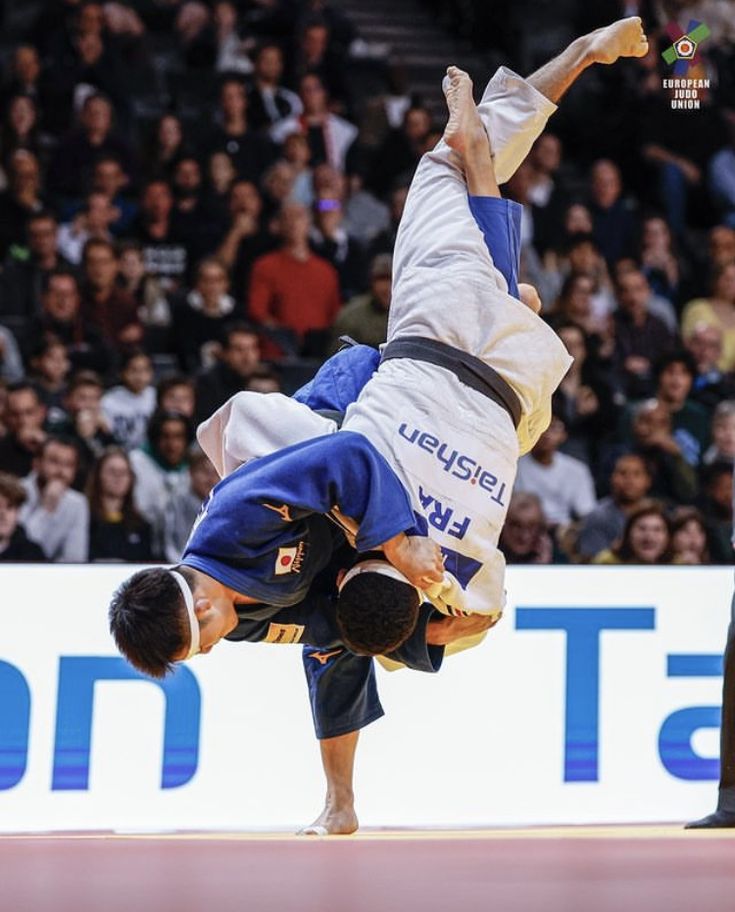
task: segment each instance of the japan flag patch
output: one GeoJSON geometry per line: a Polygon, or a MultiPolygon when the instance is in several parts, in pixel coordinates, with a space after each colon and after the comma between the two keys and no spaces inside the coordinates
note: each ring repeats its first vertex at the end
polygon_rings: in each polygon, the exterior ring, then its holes
{"type": "Polygon", "coordinates": [[[296,572],[295,565],[298,552],[298,547],[280,547],[278,551],[275,568],[275,575],[282,575],[296,572]]]}

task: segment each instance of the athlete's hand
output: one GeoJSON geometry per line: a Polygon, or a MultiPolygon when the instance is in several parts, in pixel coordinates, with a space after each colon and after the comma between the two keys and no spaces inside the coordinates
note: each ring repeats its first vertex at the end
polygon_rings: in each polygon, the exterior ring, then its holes
{"type": "Polygon", "coordinates": [[[495,626],[503,614],[495,615],[472,615],[460,618],[448,617],[429,621],[427,628],[427,644],[432,645],[444,646],[461,639],[481,633],[495,626]]]}
{"type": "Polygon", "coordinates": [[[416,536],[407,536],[402,533],[383,544],[383,550],[387,559],[399,570],[405,575],[411,584],[421,589],[425,588],[433,583],[442,581],[444,568],[442,555],[439,546],[428,537],[416,536]]]}

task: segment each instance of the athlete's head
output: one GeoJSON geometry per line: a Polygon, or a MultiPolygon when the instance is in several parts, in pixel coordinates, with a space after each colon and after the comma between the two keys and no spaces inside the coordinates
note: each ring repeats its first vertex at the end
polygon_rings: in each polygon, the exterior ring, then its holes
{"type": "Polygon", "coordinates": [[[113,596],[109,609],[110,629],[119,650],[136,669],[160,679],[171,671],[175,662],[208,652],[238,624],[232,593],[220,583],[205,574],[187,567],[178,566],[172,569],[152,568],[137,572],[122,584],[113,596]]]}
{"type": "Polygon", "coordinates": [[[387,561],[370,557],[355,565],[341,580],[337,609],[337,621],[344,643],[352,652],[363,655],[379,655],[388,653],[399,647],[412,633],[417,622],[422,595],[406,578],[387,561]]]}

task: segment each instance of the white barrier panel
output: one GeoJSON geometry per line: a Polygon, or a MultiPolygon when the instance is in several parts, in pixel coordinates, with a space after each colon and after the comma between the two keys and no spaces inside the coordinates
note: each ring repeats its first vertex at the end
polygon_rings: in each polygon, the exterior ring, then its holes
{"type": "MultiPolygon", "coordinates": [[[[367,728],[361,737],[356,778],[358,813],[364,825],[454,826],[685,820],[712,810],[716,795],[721,658],[729,615],[733,573],[727,568],[513,568],[508,575],[509,604],[504,619],[480,647],[447,659],[438,676],[402,671],[377,677],[387,717],[367,728]]],[[[211,655],[196,658],[163,689],[156,683],[133,678],[107,633],[106,607],[114,587],[132,571],[129,567],[10,567],[0,570],[0,828],[6,831],[77,829],[293,828],[315,817],[324,793],[317,747],[313,736],[299,647],[222,643],[211,655]]]]}

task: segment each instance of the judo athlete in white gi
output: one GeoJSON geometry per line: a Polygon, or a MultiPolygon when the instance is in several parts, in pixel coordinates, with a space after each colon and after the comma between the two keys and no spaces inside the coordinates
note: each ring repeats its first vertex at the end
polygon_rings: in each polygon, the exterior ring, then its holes
{"type": "MultiPolygon", "coordinates": [[[[519,454],[531,448],[550,421],[550,397],[570,363],[560,340],[519,297],[523,293],[517,288],[519,209],[500,199],[496,180],[506,180],[524,158],[564,91],[585,68],[595,62],[612,63],[621,56],[642,56],[648,48],[638,18],[623,20],[575,41],[561,56],[525,81],[504,68],[492,79],[478,108],[473,104],[469,77],[450,67],[446,92],[451,117],[442,143],[422,160],[410,192],[395,253],[394,291],[388,342],[381,367],[346,414],[342,430],[332,435],[335,459],[359,456],[388,493],[393,483],[383,472],[387,465],[407,493],[416,524],[439,542],[447,562],[442,584],[431,595],[434,605],[447,614],[481,616],[477,624],[489,626],[502,609],[504,565],[497,545],[519,454]],[[357,442],[369,439],[372,450],[357,442]]],[[[219,491],[234,487],[251,466],[244,466],[216,487],[209,513],[194,530],[181,565],[197,570],[194,580],[175,574],[185,601],[190,633],[176,659],[209,649],[239,624],[234,602],[249,589],[236,587],[236,574],[218,578],[220,559],[209,577],[212,555],[201,558],[203,530],[212,524],[219,491]]],[[[327,803],[313,827],[329,833],[351,832],[357,827],[352,794],[352,768],[358,730],[322,740],[322,753],[328,781],[327,803]]],[[[354,497],[345,485],[362,485],[359,477],[331,464],[325,474],[327,493],[311,497],[307,510],[338,508],[358,522],[357,548],[371,547],[396,532],[359,491],[354,497]]],[[[396,579],[396,571],[381,560],[369,567],[359,564],[342,581],[340,601],[357,606],[375,587],[369,577],[382,576],[405,591],[417,578],[396,579]]],[[[261,505],[282,516],[284,534],[294,511],[307,507],[278,500],[278,492],[259,492],[261,505]]],[[[311,441],[274,457],[288,460],[297,452],[304,461],[304,472],[318,485],[310,459],[324,441],[311,441]]],[[[225,454],[239,461],[236,427],[226,425],[221,439],[225,454]]],[[[364,649],[343,616],[339,621],[345,643],[365,652],[379,652],[374,640],[364,649]]],[[[416,568],[421,589],[431,589],[436,567],[416,568]]],[[[405,505],[394,491],[389,502],[405,531],[405,505]]],[[[272,455],[256,460],[251,476],[264,473],[275,461],[272,455]]]]}

